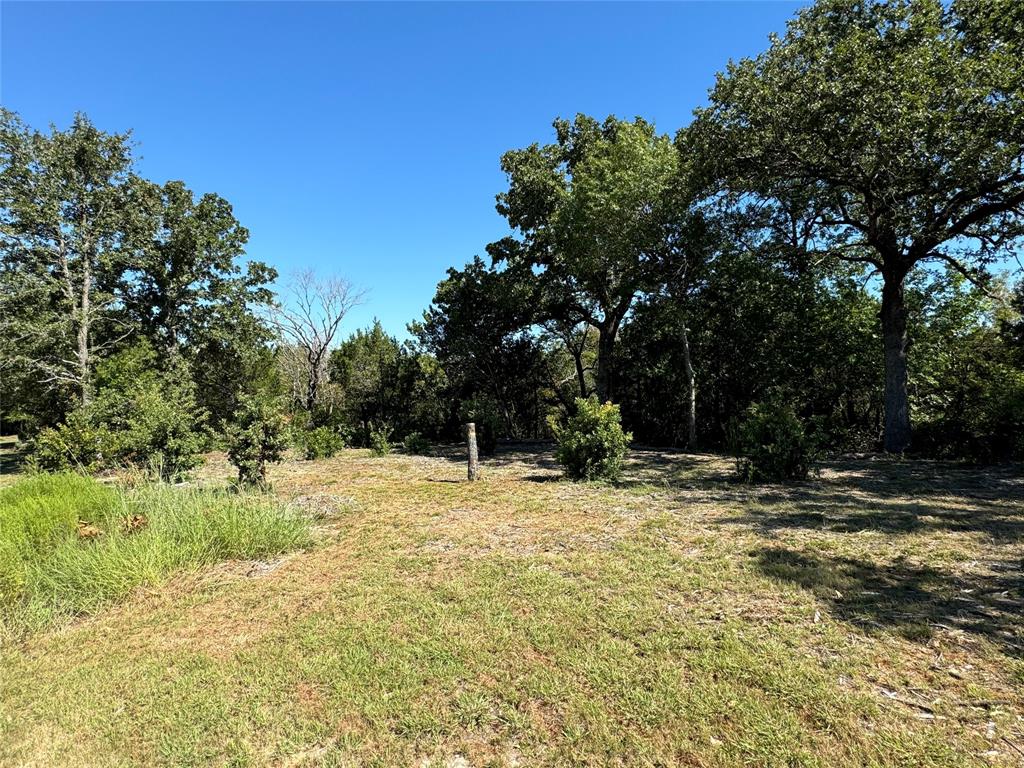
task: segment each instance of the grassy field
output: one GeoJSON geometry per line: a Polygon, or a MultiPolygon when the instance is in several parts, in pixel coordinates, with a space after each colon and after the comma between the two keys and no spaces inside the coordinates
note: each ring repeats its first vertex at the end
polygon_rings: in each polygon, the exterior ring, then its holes
{"type": "MultiPolygon", "coordinates": [[[[1024,476],[1019,467],[981,470],[927,463],[855,460],[832,464],[814,481],[789,487],[746,487],[731,483],[729,462],[713,457],[635,451],[624,482],[616,487],[561,482],[546,449],[505,452],[485,463],[483,480],[466,484],[459,456],[373,458],[359,450],[320,462],[289,461],[271,473],[277,495],[315,521],[315,547],[267,560],[234,560],[138,590],[118,604],[61,628],[42,631],[0,650],[0,765],[432,766],[935,766],[1024,765],[1024,476]]],[[[198,482],[218,487],[232,474],[222,457],[211,457],[198,482]]]]}

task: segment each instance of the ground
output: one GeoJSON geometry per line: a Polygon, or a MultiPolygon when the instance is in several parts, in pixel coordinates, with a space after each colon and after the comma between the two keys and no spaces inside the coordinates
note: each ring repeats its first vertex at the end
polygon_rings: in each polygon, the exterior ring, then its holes
{"type": "MultiPolygon", "coordinates": [[[[514,766],[560,765],[767,766],[903,765],[907,766],[1024,765],[1024,473],[1019,466],[991,469],[878,459],[851,459],[828,464],[818,479],[786,487],[738,485],[725,458],[647,451],[632,453],[624,482],[615,486],[560,481],[548,445],[504,449],[483,465],[483,480],[468,484],[457,448],[433,457],[374,457],[353,449],[325,462],[288,461],[272,470],[273,492],[318,518],[318,545],[270,563],[231,563],[180,577],[93,617],[0,650],[0,765],[514,766]]],[[[222,484],[231,472],[222,456],[212,456],[196,482],[222,484]]]]}

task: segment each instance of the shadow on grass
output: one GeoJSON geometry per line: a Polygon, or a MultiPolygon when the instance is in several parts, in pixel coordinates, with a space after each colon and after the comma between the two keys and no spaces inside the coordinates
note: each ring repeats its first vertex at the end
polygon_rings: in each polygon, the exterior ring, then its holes
{"type": "Polygon", "coordinates": [[[956,576],[930,566],[915,565],[899,559],[884,565],[857,558],[810,555],[779,547],[766,547],[756,553],[758,567],[766,575],[810,590],[827,605],[835,617],[860,626],[869,631],[894,632],[913,640],[926,640],[938,629],[959,630],[970,635],[987,638],[1009,655],[1024,659],[1024,569],[1024,564],[1017,560],[1006,560],[989,563],[992,575],[956,576]]]}
{"type": "Polygon", "coordinates": [[[742,515],[720,518],[722,524],[748,524],[767,536],[786,529],[812,529],[838,533],[856,533],[864,531],[904,534],[932,531],[974,532],[984,533],[996,541],[1017,541],[1024,537],[1024,487],[1018,466],[966,470],[961,467],[941,469],[931,462],[922,467],[906,463],[885,466],[874,472],[860,463],[836,462],[822,480],[791,486],[756,490],[749,500],[755,503],[742,515]]]}
{"type": "Polygon", "coordinates": [[[17,438],[13,437],[0,437],[0,475],[13,474],[20,471],[23,467],[25,455],[24,445],[18,442],[17,438]]]}

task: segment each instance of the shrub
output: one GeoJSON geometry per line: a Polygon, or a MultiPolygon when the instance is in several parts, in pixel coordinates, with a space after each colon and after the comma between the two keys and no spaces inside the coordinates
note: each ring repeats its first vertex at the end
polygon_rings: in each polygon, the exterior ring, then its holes
{"type": "Polygon", "coordinates": [[[324,426],[313,429],[307,432],[303,439],[303,445],[304,457],[308,460],[313,460],[332,457],[344,447],[344,441],[341,435],[329,427],[324,426]]]}
{"type": "Polygon", "coordinates": [[[266,471],[268,463],[280,461],[287,447],[286,423],[279,403],[275,400],[263,397],[246,395],[240,398],[239,406],[228,432],[228,453],[230,461],[238,468],[238,485],[267,488],[266,471]]]}
{"type": "Polygon", "coordinates": [[[632,434],[622,431],[619,407],[610,403],[600,404],[595,398],[575,400],[576,412],[564,426],[552,425],[558,444],[556,458],[564,468],[567,476],[574,480],[617,479],[621,473],[622,464],[632,434]]]}
{"type": "Polygon", "coordinates": [[[306,444],[306,439],[309,433],[314,429],[312,418],[307,410],[297,410],[290,414],[288,420],[288,428],[289,440],[291,444],[297,451],[304,452],[306,444]]]}
{"type": "Polygon", "coordinates": [[[818,454],[817,440],[808,431],[789,405],[776,401],[751,405],[734,433],[734,450],[737,456],[737,469],[744,482],[773,482],[806,479],[818,454]]]}
{"type": "Polygon", "coordinates": [[[113,465],[118,455],[117,438],[107,427],[93,425],[89,413],[78,409],[70,414],[65,423],[53,428],[46,428],[40,431],[30,443],[28,463],[31,468],[46,472],[61,472],[74,471],[93,473],[113,465]]]}
{"type": "Polygon", "coordinates": [[[31,459],[34,466],[41,470],[94,472],[118,466],[134,466],[147,470],[154,476],[167,480],[178,479],[201,462],[201,452],[207,439],[203,412],[197,407],[193,381],[187,366],[178,358],[165,360],[166,370],[159,370],[157,356],[147,344],[140,344],[103,361],[97,368],[97,393],[93,402],[71,414],[63,425],[41,431],[34,442],[31,459]]]}
{"type": "Polygon", "coordinates": [[[369,446],[371,451],[374,456],[384,456],[389,454],[393,447],[390,441],[392,429],[386,425],[378,427],[371,427],[369,437],[369,446]]]}
{"type": "Polygon", "coordinates": [[[208,441],[205,425],[206,414],[197,405],[194,381],[188,365],[176,354],[161,361],[151,347],[142,343],[103,362],[97,369],[98,394],[90,410],[94,423],[102,424],[117,435],[119,463],[148,469],[152,475],[167,480],[178,479],[201,462],[201,453],[208,441]]]}
{"type": "Polygon", "coordinates": [[[424,455],[429,451],[430,445],[426,438],[420,432],[411,432],[403,439],[403,450],[407,453],[413,455],[424,455]]]}
{"type": "Polygon", "coordinates": [[[83,476],[63,474],[30,476],[0,491],[0,584],[0,631],[15,635],[43,627],[59,619],[93,611],[130,593],[137,586],[157,583],[177,569],[229,559],[250,559],[275,555],[310,542],[310,522],[268,498],[149,484],[133,491],[104,485],[83,476]]]}

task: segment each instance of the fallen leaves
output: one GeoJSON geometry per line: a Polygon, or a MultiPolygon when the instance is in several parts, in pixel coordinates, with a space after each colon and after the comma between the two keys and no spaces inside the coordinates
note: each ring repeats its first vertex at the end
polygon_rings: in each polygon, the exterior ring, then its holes
{"type": "Polygon", "coordinates": [[[80,539],[91,540],[99,537],[103,535],[103,530],[97,526],[92,524],[87,521],[79,519],[76,530],[80,539]]]}

